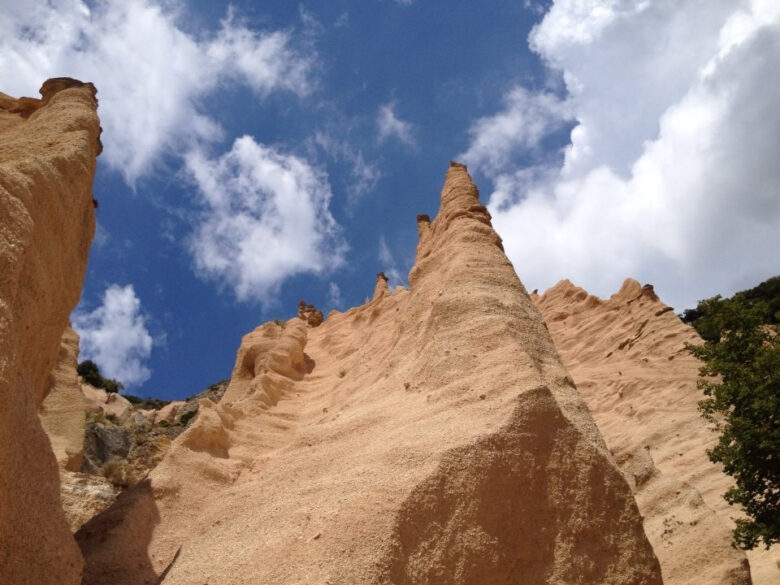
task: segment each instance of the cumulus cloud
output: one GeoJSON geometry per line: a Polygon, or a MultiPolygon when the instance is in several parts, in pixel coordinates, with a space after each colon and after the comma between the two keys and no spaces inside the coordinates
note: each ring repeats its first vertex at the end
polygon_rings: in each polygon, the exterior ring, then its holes
{"type": "Polygon", "coordinates": [[[132,285],[122,286],[113,283],[105,291],[101,305],[90,312],[78,306],[72,317],[73,328],[80,334],[80,359],[92,359],[97,363],[103,375],[120,380],[127,388],[141,384],[150,378],[151,372],[145,364],[151,354],[153,340],[146,327],[146,318],[141,310],[141,305],[132,285]]]}
{"type": "Polygon", "coordinates": [[[186,15],[177,3],[163,3],[152,0],[101,0],[89,4],[81,0],[65,0],[55,3],[34,0],[24,3],[8,3],[0,15],[0,77],[4,79],[4,91],[13,95],[37,95],[37,89],[46,78],[66,75],[94,82],[99,90],[105,150],[101,160],[122,173],[129,184],[149,172],[162,153],[180,151],[184,145],[222,138],[221,126],[198,104],[203,97],[228,84],[245,84],[261,97],[278,90],[305,96],[311,89],[311,58],[294,48],[291,33],[284,31],[258,31],[248,28],[229,12],[216,32],[196,31],[184,26],[186,15]]]}
{"type": "Polygon", "coordinates": [[[395,104],[391,103],[380,106],[377,117],[378,139],[381,144],[391,138],[395,138],[411,147],[415,147],[414,130],[412,124],[399,118],[395,111],[395,104]]]}
{"type": "Polygon", "coordinates": [[[346,248],[338,226],[328,208],[331,192],[326,175],[298,157],[258,143],[250,135],[236,139],[230,151],[214,159],[195,149],[186,156],[186,168],[201,193],[204,212],[189,244],[197,269],[203,275],[232,287],[238,300],[258,300],[265,304],[270,303],[286,278],[301,273],[324,274],[341,265],[346,248]]]}
{"type": "Polygon", "coordinates": [[[615,291],[624,277],[632,276],[654,284],[664,300],[681,309],[715,293],[729,294],[777,272],[780,243],[780,167],[776,164],[780,126],[780,86],[766,82],[780,76],[780,5],[764,0],[725,0],[708,2],[705,10],[698,2],[631,2],[615,0],[557,0],[531,34],[528,42],[553,72],[562,76],[567,92],[559,98],[518,88],[507,94],[503,110],[472,124],[472,142],[463,159],[494,182],[489,205],[510,257],[529,288],[546,288],[565,276],[603,296],[615,291]],[[574,124],[559,161],[533,159],[528,166],[528,153],[566,123],[574,124]]]}

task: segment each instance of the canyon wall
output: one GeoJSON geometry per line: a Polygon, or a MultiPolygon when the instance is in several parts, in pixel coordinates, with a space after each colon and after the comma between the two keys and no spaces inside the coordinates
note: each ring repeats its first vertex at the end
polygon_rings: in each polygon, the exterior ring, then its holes
{"type": "Polygon", "coordinates": [[[565,366],[573,377],[609,447],[634,489],[647,533],[661,564],[666,585],[695,583],[741,585],[752,582],[756,585],[768,585],[780,582],[778,546],[769,551],[758,549],[747,554],[731,546],[732,519],[740,510],[727,505],[721,496],[733,483],[705,454],[715,444],[716,436],[697,411],[697,402],[704,397],[696,385],[699,363],[684,347],[685,343],[702,343],[700,336],[658,298],[652,287],[628,278],[619,291],[605,301],[564,280],[540,296],[531,294],[544,316],[565,366]]]}
{"type": "Polygon", "coordinates": [[[301,318],[263,324],[242,339],[229,387],[219,404],[202,399],[198,417],[144,482],[122,495],[113,506],[84,526],[77,535],[86,562],[84,584],[153,584],[324,583],[468,585],[564,583],[660,585],[660,566],[646,537],[631,489],[617,467],[572,380],[561,363],[541,315],[518,280],[465,167],[454,162],[447,173],[437,218],[418,217],[419,242],[407,289],[390,290],[380,273],[372,300],[342,313],[333,312],[317,327],[301,318]]]}
{"type": "Polygon", "coordinates": [[[48,378],[57,361],[61,339],[70,314],[79,300],[95,226],[92,186],[100,145],[95,86],[64,78],[46,81],[41,89],[42,99],[25,98],[15,99],[0,93],[0,571],[6,584],[75,585],[81,582],[82,558],[67,526],[60,503],[57,461],[37,415],[49,387],[48,378]]]}
{"type": "Polygon", "coordinates": [[[79,336],[69,325],[63,334],[60,344],[57,362],[50,375],[47,384],[46,396],[39,411],[39,418],[50,440],[55,456],[60,467],[68,471],[77,471],[81,469],[84,445],[86,400],[82,392],[79,377],[77,372],[79,345],[79,336]]]}

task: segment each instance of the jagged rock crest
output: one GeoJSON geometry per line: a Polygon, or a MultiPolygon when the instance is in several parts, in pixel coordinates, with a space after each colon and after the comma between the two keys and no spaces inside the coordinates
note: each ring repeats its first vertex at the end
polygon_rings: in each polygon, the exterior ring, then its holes
{"type": "Polygon", "coordinates": [[[85,582],[189,584],[277,583],[444,584],[551,583],[660,585],[660,567],[646,538],[630,488],[609,453],[583,401],[558,356],[541,316],[518,280],[464,165],[453,163],[447,173],[438,216],[432,221],[418,217],[420,235],[416,262],[409,275],[410,288],[390,292],[380,275],[372,301],[342,313],[334,312],[316,329],[299,319],[262,325],[242,339],[230,385],[220,403],[204,402],[196,423],[175,441],[169,453],[144,484],[123,495],[113,507],[83,527],[77,536],[87,561],[85,582]]]}

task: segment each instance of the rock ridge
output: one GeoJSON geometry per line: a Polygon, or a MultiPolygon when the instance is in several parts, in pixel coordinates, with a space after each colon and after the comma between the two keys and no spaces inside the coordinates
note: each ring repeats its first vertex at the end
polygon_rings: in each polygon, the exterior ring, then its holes
{"type": "Polygon", "coordinates": [[[647,535],[661,563],[664,583],[685,585],[696,582],[727,585],[751,584],[751,577],[756,585],[773,583],[780,575],[774,562],[763,550],[748,553],[752,565],[750,569],[745,554],[731,546],[731,517],[737,510],[728,507],[720,496],[732,484],[719,467],[709,462],[705,451],[714,444],[715,436],[696,410],[701,394],[696,385],[699,364],[685,349],[685,343],[701,343],[699,336],[659,299],[652,286],[628,278],[610,299],[600,299],[565,279],[533,299],[545,318],[565,366],[569,369],[610,449],[635,492],[647,535]]]}
{"type": "Polygon", "coordinates": [[[310,329],[303,319],[261,325],[242,339],[229,387],[219,404],[203,402],[199,418],[177,440],[146,482],[127,492],[108,510],[83,527],[77,536],[87,562],[84,584],[195,583],[328,583],[462,585],[473,583],[661,584],[660,567],[643,531],[636,503],[555,349],[543,319],[517,278],[465,166],[455,163],[448,170],[435,220],[418,219],[420,238],[408,288],[389,291],[380,274],[372,301],[344,312],[333,311],[320,326],[310,329]]]}

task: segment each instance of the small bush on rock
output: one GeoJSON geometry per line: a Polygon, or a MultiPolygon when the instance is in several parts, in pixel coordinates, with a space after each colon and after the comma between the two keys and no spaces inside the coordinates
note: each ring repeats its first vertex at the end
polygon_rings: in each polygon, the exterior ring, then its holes
{"type": "Polygon", "coordinates": [[[96,363],[91,360],[85,360],[78,365],[77,370],[78,374],[83,378],[85,382],[97,388],[101,388],[111,393],[119,393],[124,387],[122,383],[114,379],[106,378],[102,376],[96,363]]]}

